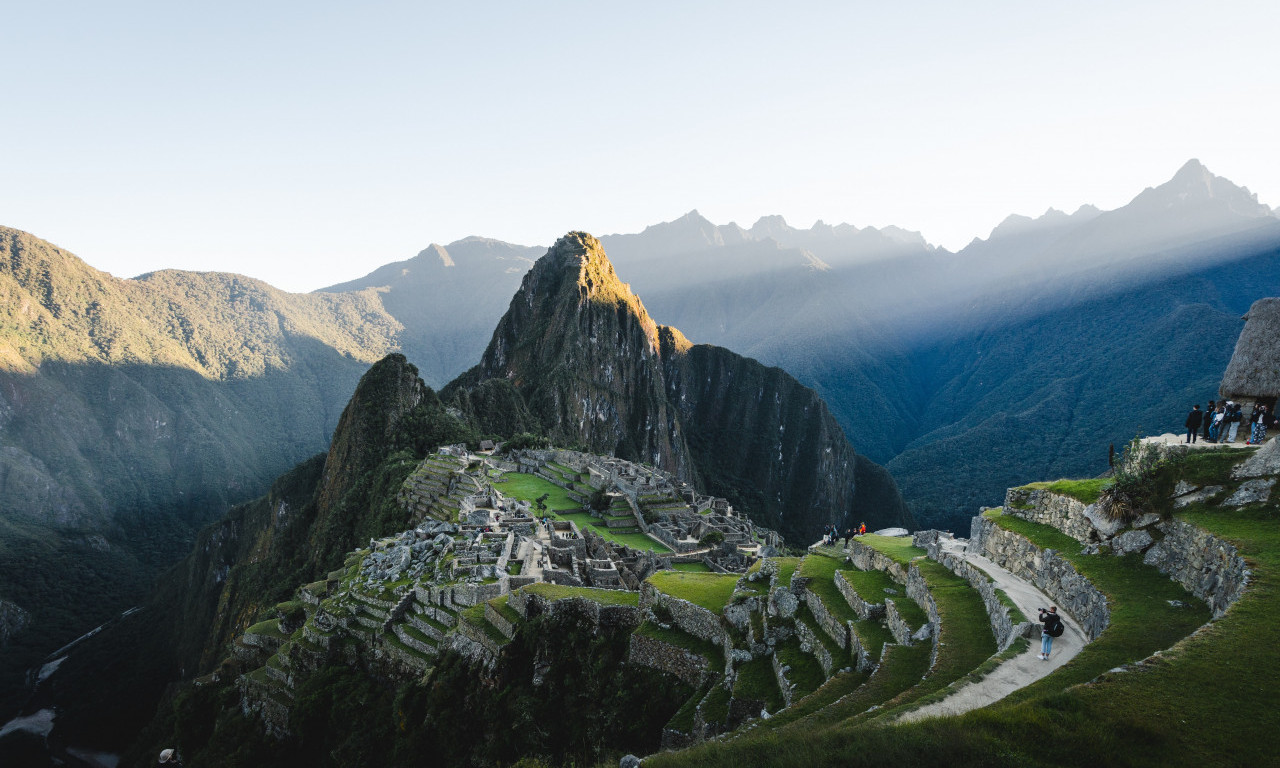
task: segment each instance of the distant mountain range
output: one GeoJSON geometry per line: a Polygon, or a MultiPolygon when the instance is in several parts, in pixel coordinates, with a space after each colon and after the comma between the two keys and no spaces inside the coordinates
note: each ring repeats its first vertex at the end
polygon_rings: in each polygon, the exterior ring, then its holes
{"type": "MultiPolygon", "coordinates": [[[[657,322],[680,328],[691,342],[714,344],[785,370],[818,392],[858,453],[889,467],[921,525],[954,525],[1025,477],[1095,474],[1105,469],[1108,444],[1120,446],[1136,432],[1175,429],[1189,403],[1212,397],[1250,302],[1273,293],[1280,274],[1280,219],[1248,192],[1191,161],[1168,182],[1143,191],[1123,208],[1012,217],[956,254],[931,246],[917,232],[820,224],[797,230],[778,217],[764,217],[749,228],[712,224],[695,212],[636,234],[600,237],[615,267],[657,322]]],[[[29,628],[12,639],[0,664],[0,692],[47,650],[133,603],[159,565],[181,556],[197,529],[236,502],[260,495],[272,478],[326,447],[343,406],[363,371],[389,351],[402,349],[430,386],[441,386],[479,361],[527,271],[546,250],[476,238],[429,247],[415,257],[314,294],[294,295],[238,275],[165,271],[119,281],[31,234],[0,230],[0,601],[38,603],[29,628]],[[74,577],[81,603],[58,601],[74,577]]]]}

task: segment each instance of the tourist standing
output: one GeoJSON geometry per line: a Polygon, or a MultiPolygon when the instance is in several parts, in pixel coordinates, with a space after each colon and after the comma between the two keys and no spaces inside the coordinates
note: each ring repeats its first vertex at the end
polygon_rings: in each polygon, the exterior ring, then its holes
{"type": "Polygon", "coordinates": [[[1226,442],[1230,443],[1234,443],[1237,437],[1238,430],[1242,420],[1242,406],[1229,400],[1228,403],[1228,413],[1227,417],[1229,424],[1229,435],[1226,442]]]}
{"type": "Polygon", "coordinates": [[[1185,421],[1185,425],[1187,432],[1185,442],[1192,445],[1196,442],[1198,431],[1202,424],[1203,420],[1203,413],[1201,412],[1199,404],[1195,404],[1192,411],[1188,415],[1185,421]]]}
{"type": "Polygon", "coordinates": [[[1042,624],[1042,650],[1038,657],[1042,660],[1049,660],[1053,639],[1063,633],[1064,625],[1057,613],[1056,605],[1047,610],[1040,608],[1039,619],[1042,624]]]}
{"type": "Polygon", "coordinates": [[[1266,439],[1266,434],[1270,418],[1267,407],[1259,404],[1255,406],[1251,420],[1251,435],[1246,444],[1259,445],[1266,439]]]}
{"type": "Polygon", "coordinates": [[[1204,412],[1201,437],[1206,441],[1210,440],[1212,425],[1217,408],[1216,401],[1210,400],[1204,412]]]}

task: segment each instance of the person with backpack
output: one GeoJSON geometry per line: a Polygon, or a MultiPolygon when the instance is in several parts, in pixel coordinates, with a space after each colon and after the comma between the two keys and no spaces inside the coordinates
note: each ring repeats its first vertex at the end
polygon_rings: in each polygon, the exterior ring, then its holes
{"type": "Polygon", "coordinates": [[[1040,608],[1039,619],[1042,624],[1042,651],[1038,657],[1042,660],[1049,660],[1053,639],[1062,635],[1064,630],[1064,624],[1058,615],[1056,605],[1047,610],[1040,608]]]}

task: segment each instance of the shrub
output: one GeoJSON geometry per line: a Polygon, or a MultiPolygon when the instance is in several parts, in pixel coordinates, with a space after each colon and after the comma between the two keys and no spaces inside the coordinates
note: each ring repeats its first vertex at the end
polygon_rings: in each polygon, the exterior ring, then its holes
{"type": "Polygon", "coordinates": [[[703,536],[699,541],[699,546],[704,547],[713,547],[724,542],[725,538],[724,534],[719,531],[711,531],[703,536]]]}
{"type": "Polygon", "coordinates": [[[1129,444],[1124,461],[1116,470],[1113,484],[1102,491],[1097,503],[1097,511],[1107,519],[1128,523],[1146,514],[1154,512],[1164,514],[1160,504],[1169,498],[1172,491],[1174,472],[1162,471],[1173,465],[1175,460],[1153,445],[1143,445],[1136,436],[1129,444]]]}

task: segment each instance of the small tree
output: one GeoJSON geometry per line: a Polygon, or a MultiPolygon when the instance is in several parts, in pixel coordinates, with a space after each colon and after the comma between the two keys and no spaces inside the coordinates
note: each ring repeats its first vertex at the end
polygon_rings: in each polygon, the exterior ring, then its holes
{"type": "Polygon", "coordinates": [[[699,547],[714,547],[724,542],[725,536],[721,531],[713,530],[704,535],[699,541],[699,547]]]}

